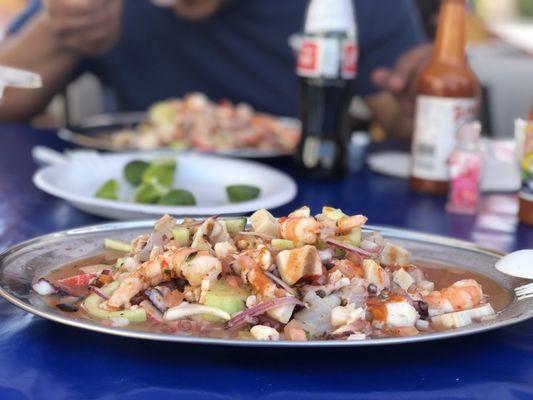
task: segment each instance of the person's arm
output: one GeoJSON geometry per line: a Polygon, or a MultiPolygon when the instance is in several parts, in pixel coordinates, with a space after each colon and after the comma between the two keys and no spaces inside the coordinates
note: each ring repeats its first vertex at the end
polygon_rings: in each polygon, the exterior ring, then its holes
{"type": "Polygon", "coordinates": [[[43,85],[40,89],[24,89],[6,88],[0,109],[0,121],[23,121],[38,113],[44,109],[52,97],[62,89],[68,82],[72,73],[80,59],[78,55],[62,47],[59,42],[57,36],[52,29],[46,16],[41,11],[20,33],[8,37],[0,47],[0,64],[29,70],[41,74],[43,85]]]}
{"type": "Polygon", "coordinates": [[[47,0],[41,10],[18,32],[10,36],[0,47],[0,64],[29,70],[38,73],[42,76],[43,88],[36,90],[7,89],[0,107],[0,121],[17,121],[26,120],[42,110],[54,95],[58,93],[70,80],[76,67],[83,58],[102,54],[111,49],[119,37],[122,0],[47,0]]]}

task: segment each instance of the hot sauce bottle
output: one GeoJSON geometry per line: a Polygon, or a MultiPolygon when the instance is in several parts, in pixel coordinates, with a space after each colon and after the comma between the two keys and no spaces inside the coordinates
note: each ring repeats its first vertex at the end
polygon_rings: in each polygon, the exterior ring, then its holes
{"type": "Polygon", "coordinates": [[[449,173],[450,177],[448,201],[446,207],[447,212],[462,214],[475,214],[478,208],[482,167],[482,156],[480,146],[480,140],[481,126],[479,122],[472,122],[461,127],[457,134],[457,144],[449,160],[449,173]]]}
{"type": "Polygon", "coordinates": [[[526,224],[533,225],[533,107],[529,113],[527,122],[525,127],[523,141],[523,150],[520,161],[522,184],[519,196],[519,218],[522,223],[526,224]]]}
{"type": "Polygon", "coordinates": [[[460,126],[475,119],[477,106],[478,81],[469,66],[465,51],[466,37],[466,9],[465,0],[443,0],[440,11],[436,39],[432,57],[421,73],[419,78],[416,105],[415,126],[413,139],[410,186],[416,191],[431,194],[447,194],[449,176],[447,163],[455,144],[455,136],[460,126]]]}

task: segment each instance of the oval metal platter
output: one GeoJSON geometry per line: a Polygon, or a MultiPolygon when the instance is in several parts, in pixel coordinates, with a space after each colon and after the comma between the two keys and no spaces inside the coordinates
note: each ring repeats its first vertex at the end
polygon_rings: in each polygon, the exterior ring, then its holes
{"type": "MultiPolygon", "coordinates": [[[[143,112],[124,112],[113,114],[100,114],[85,118],[79,125],[62,128],[57,131],[58,137],[67,142],[82,147],[113,152],[121,152],[139,150],[131,147],[121,147],[116,145],[108,138],[112,135],[124,129],[133,129],[139,124],[146,121],[147,115],[143,112]]],[[[290,156],[292,152],[286,152],[275,149],[247,148],[225,149],[221,149],[210,151],[204,151],[193,148],[178,150],[173,150],[169,147],[163,147],[158,149],[171,150],[179,153],[186,152],[195,152],[213,154],[230,157],[258,159],[271,158],[290,156]]],[[[297,119],[289,117],[277,117],[280,121],[288,126],[299,126],[300,122],[297,119]]]]}
{"type": "Polygon", "coordinates": [[[524,283],[524,280],[510,277],[496,270],[493,265],[503,254],[482,248],[472,243],[443,237],[391,228],[369,226],[367,230],[378,230],[387,238],[407,248],[413,255],[413,260],[439,263],[448,265],[452,262],[457,267],[479,273],[495,281],[511,294],[512,301],[508,306],[497,314],[496,318],[458,329],[426,334],[410,337],[400,337],[354,341],[337,340],[333,341],[313,341],[301,342],[281,341],[275,342],[197,337],[155,333],[132,329],[107,327],[82,318],[74,318],[54,308],[47,306],[31,288],[32,283],[55,268],[72,261],[102,253],[104,238],[109,237],[128,241],[139,234],[149,232],[154,221],[139,221],[137,222],[119,222],[90,226],[46,235],[16,245],[0,253],[0,295],[13,304],[35,315],[64,324],[102,333],[142,339],[216,345],[263,347],[347,347],[399,344],[444,339],[482,332],[514,324],[533,317],[533,298],[518,302],[513,293],[514,288],[524,283]]]}

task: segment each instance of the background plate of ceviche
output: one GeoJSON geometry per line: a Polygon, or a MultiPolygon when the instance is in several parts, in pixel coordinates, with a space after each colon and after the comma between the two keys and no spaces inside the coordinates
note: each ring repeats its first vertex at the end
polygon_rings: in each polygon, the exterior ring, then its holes
{"type": "Polygon", "coordinates": [[[167,213],[174,215],[187,216],[243,214],[263,207],[274,208],[290,202],[297,195],[297,185],[290,176],[271,167],[251,161],[194,153],[179,153],[163,151],[101,154],[95,151],[81,151],[74,154],[57,164],[44,167],[37,171],[33,178],[35,185],[45,192],[68,201],[81,210],[103,217],[117,219],[127,219],[157,217],[167,213]]]}
{"type": "Polygon", "coordinates": [[[190,93],[181,99],[170,99],[158,102],[151,106],[146,113],[136,112],[96,115],[85,119],[79,125],[59,130],[58,134],[60,138],[74,144],[94,149],[112,151],[171,149],[182,151],[198,151],[243,158],[256,158],[275,157],[292,154],[296,149],[300,136],[300,122],[294,118],[274,116],[256,111],[246,103],[234,104],[226,100],[214,103],[201,93],[190,93]]]}
{"type": "Polygon", "coordinates": [[[347,215],[337,208],[325,207],[314,217],[306,206],[286,216],[276,218],[263,208],[247,218],[176,219],[167,215],[155,221],[113,223],[71,230],[37,238],[15,246],[0,255],[0,295],[27,311],[61,323],[104,333],[147,339],[219,345],[312,347],[317,346],[355,346],[403,343],[440,339],[481,332],[523,321],[533,315],[533,298],[517,302],[511,291],[522,281],[502,274],[493,267],[501,255],[467,242],[401,230],[368,226],[364,215],[347,215]]]}

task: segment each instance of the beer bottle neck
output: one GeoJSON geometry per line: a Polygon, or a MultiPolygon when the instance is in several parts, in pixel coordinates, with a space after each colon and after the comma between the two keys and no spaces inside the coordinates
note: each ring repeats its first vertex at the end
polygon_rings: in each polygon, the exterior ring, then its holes
{"type": "Polygon", "coordinates": [[[465,0],[443,0],[442,3],[439,16],[437,33],[435,43],[433,61],[439,63],[459,64],[466,63],[465,44],[466,46],[466,7],[465,0]]]}

